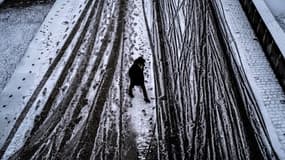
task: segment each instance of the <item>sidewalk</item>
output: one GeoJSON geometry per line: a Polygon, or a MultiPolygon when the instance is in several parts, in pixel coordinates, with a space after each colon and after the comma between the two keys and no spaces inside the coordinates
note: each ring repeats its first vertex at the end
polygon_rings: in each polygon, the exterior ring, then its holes
{"type": "Polygon", "coordinates": [[[249,82],[259,106],[269,134],[271,142],[273,146],[275,151],[280,159],[285,159],[285,95],[262,49],[261,45],[260,45],[240,4],[239,1],[233,0],[222,0],[220,3],[222,9],[225,15],[225,19],[232,35],[232,42],[236,44],[237,53],[235,56],[241,60],[241,65],[244,69],[249,82]]]}

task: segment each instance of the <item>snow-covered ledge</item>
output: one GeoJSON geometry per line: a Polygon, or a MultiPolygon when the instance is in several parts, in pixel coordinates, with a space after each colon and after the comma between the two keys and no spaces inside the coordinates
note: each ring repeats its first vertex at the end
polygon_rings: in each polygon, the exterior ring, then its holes
{"type": "Polygon", "coordinates": [[[285,56],[285,33],[284,31],[276,20],[270,9],[268,7],[264,0],[252,0],[257,10],[265,24],[272,36],[276,44],[280,50],[283,56],[283,59],[285,56]]]}
{"type": "Polygon", "coordinates": [[[278,79],[284,90],[285,90],[285,71],[284,73],[285,67],[285,33],[272,12],[269,7],[264,0],[239,0],[243,6],[248,18],[251,22],[252,26],[254,29],[264,50],[266,50],[267,57],[268,57],[271,63],[271,67],[272,67],[278,79]]]}

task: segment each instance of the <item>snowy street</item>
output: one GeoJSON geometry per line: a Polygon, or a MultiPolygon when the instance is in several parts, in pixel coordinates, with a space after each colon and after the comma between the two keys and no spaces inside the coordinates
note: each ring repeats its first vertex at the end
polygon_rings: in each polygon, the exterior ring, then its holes
{"type": "Polygon", "coordinates": [[[13,156],[17,157],[32,157],[36,159],[44,156],[51,157],[64,155],[72,159],[75,157],[99,157],[103,156],[107,157],[112,156],[116,157],[137,156],[134,150],[124,153],[120,151],[114,151],[115,147],[122,148],[128,148],[130,144],[135,147],[138,143],[138,157],[144,158],[148,145],[152,139],[155,119],[155,109],[154,88],[152,68],[152,54],[146,28],[143,11],[142,2],[138,0],[138,4],[131,1],[127,3],[114,1],[96,1],[89,1],[85,6],[86,13],[77,29],[79,32],[75,33],[70,45],[62,51],[62,55],[58,54],[54,61],[49,68],[52,68],[51,73],[47,75],[44,75],[45,83],[35,87],[39,92],[27,101],[23,109],[25,112],[18,113],[20,118],[16,121],[13,129],[22,131],[9,134],[12,139],[8,139],[4,145],[7,156],[17,150],[21,147],[18,153],[13,156]],[[146,85],[149,96],[152,102],[147,105],[140,96],[143,95],[138,88],[135,88],[135,99],[130,99],[126,91],[129,84],[127,74],[128,69],[134,59],[142,55],[146,60],[146,85]],[[42,149],[46,150],[55,149],[55,152],[50,152],[49,155],[40,154],[42,149]],[[22,147],[20,141],[24,139],[29,132],[31,135],[22,147]],[[121,139],[123,139],[130,139],[128,144],[121,139]],[[133,131],[132,141],[129,136],[133,131]],[[96,152],[91,149],[96,146],[96,152]],[[30,155],[31,151],[35,154],[30,155]],[[36,111],[39,115],[34,114],[36,111]],[[107,146],[103,145],[107,142],[107,146]],[[34,123],[33,127],[30,125],[34,123]],[[89,142],[91,138],[93,141],[89,142]]]}
{"type": "Polygon", "coordinates": [[[0,41],[1,41],[0,48],[1,55],[0,60],[0,91],[2,91],[4,87],[7,83],[11,77],[16,67],[16,64],[20,61],[23,56],[25,52],[27,47],[32,39],[35,33],[39,27],[52,6],[52,5],[48,4],[43,5],[37,5],[19,9],[15,10],[16,9],[4,9],[0,11],[0,28],[6,28],[0,30],[1,34],[0,41]]]}
{"type": "MultiPolygon", "coordinates": [[[[198,0],[188,1],[180,0],[158,1],[136,0],[58,0],[46,8],[43,22],[36,32],[25,40],[25,48],[18,52],[23,58],[15,56],[18,67],[10,70],[10,77],[0,85],[4,89],[0,94],[0,159],[81,159],[116,160],[170,160],[207,159],[211,160],[230,159],[238,160],[263,159],[267,160],[282,159],[285,155],[283,150],[285,146],[285,132],[272,121],[278,115],[280,126],[285,125],[284,109],[272,116],[271,111],[272,104],[280,108],[285,107],[285,96],[282,90],[271,97],[260,91],[259,82],[269,75],[273,82],[266,79],[266,87],[281,89],[265,57],[262,49],[242,11],[240,4],[231,0],[198,0]],[[144,80],[150,103],[145,102],[142,89],[136,86],[133,90],[134,97],[132,99],[128,93],[130,82],[128,71],[134,60],[141,56],[145,59],[144,80]],[[267,104],[262,97],[268,96],[272,103],[267,104]],[[259,71],[258,63],[264,67],[259,71]],[[278,135],[278,142],[272,136],[278,135]],[[277,129],[277,134],[270,127],[277,129]],[[234,17],[238,17],[235,22],[234,17]]],[[[0,49],[7,55],[15,48],[0,45],[0,49]]],[[[20,38],[10,42],[11,45],[19,41],[20,38]]],[[[0,23],[0,26],[10,25],[6,23],[0,23]]],[[[0,19],[6,15],[0,14],[0,19]]]]}

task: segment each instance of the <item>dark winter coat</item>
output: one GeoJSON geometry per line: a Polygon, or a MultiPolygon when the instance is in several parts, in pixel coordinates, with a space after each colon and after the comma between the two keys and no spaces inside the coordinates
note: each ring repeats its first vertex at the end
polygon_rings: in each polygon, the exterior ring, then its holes
{"type": "Polygon", "coordinates": [[[144,85],[144,77],[143,68],[140,68],[138,64],[133,64],[129,70],[129,76],[131,80],[131,84],[136,85],[140,85],[140,86],[144,85]]]}

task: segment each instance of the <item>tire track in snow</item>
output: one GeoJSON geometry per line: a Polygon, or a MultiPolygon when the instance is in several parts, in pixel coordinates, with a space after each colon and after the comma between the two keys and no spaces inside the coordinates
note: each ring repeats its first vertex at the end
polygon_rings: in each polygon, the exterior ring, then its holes
{"type": "MultiPolygon", "coordinates": [[[[105,32],[106,35],[104,39],[100,39],[102,40],[102,46],[99,47],[98,51],[99,53],[97,54],[92,51],[94,43],[95,37],[97,36],[93,35],[96,34],[97,30],[93,28],[93,25],[89,25],[89,29],[90,27],[92,32],[91,36],[91,40],[88,40],[87,45],[89,42],[89,46],[87,52],[90,56],[91,53],[97,56],[96,62],[91,63],[89,69],[90,67],[93,69],[88,72],[90,73],[85,73],[86,67],[88,67],[88,65],[86,66],[87,62],[83,62],[86,64],[81,67],[79,64],[80,67],[76,72],[81,76],[77,77],[75,73],[75,80],[73,77],[73,83],[77,83],[76,78],[82,77],[86,77],[84,81],[82,83],[80,88],[78,88],[80,84],[74,84],[69,86],[71,87],[66,89],[71,91],[68,92],[70,93],[63,96],[65,96],[63,100],[61,100],[59,104],[57,104],[56,100],[55,102],[51,101],[46,105],[59,105],[60,106],[55,108],[60,112],[53,112],[51,111],[47,114],[51,114],[50,115],[44,122],[39,129],[40,130],[34,129],[36,134],[29,138],[34,140],[30,142],[29,141],[27,142],[25,147],[22,147],[25,149],[17,153],[25,155],[26,153],[29,154],[29,150],[37,149],[39,150],[31,153],[32,154],[38,154],[36,153],[42,150],[53,150],[58,147],[60,152],[61,149],[65,142],[70,136],[64,134],[60,134],[60,133],[65,132],[69,135],[73,128],[70,128],[66,127],[63,132],[62,128],[66,125],[69,126],[65,123],[73,124],[76,120],[78,124],[80,120],[80,117],[76,117],[76,114],[78,114],[78,110],[80,107],[78,108],[78,106],[86,105],[86,101],[82,100],[84,96],[86,92],[85,84],[89,84],[89,88],[91,83],[93,86],[88,91],[89,93],[91,89],[94,93],[93,89],[95,90],[96,87],[93,81],[95,73],[100,72],[102,72],[98,74],[105,73],[101,70],[104,64],[103,62],[106,61],[106,58],[110,57],[110,56],[104,56],[104,54],[107,47],[110,40],[109,41],[111,35],[110,34],[114,28],[113,25],[114,20],[111,20],[111,25],[110,23],[107,27],[108,30],[102,31],[100,32],[105,32]],[[67,119],[60,119],[60,114],[66,114],[65,109],[71,110],[69,114],[73,115],[72,110],[75,110],[75,112],[70,121],[71,122],[67,122],[68,116],[67,114],[67,119]],[[76,88],[78,93],[78,90],[84,90],[81,92],[85,92],[85,93],[81,94],[81,97],[79,98],[74,98],[74,102],[71,97],[78,97],[79,95],[74,95],[76,88]],[[53,128],[49,131],[53,132],[49,135],[50,134],[45,131],[47,130],[42,130],[42,129],[47,127],[51,127],[53,128]],[[60,138],[62,143],[58,144],[56,144],[56,140],[59,140],[60,138]],[[76,105],[76,109],[71,109],[75,102],[76,105]],[[82,102],[83,101],[85,103],[76,102],[78,99],[82,102]],[[100,69],[97,71],[99,64],[101,65],[100,69]],[[51,142],[52,137],[58,137],[54,139],[53,138],[53,142],[51,142]],[[102,56],[107,57],[103,59],[102,60],[102,56]],[[55,122],[54,118],[58,119],[55,122]],[[41,146],[38,148],[34,146],[36,146],[41,146]],[[45,135],[41,135],[42,132],[45,135]],[[53,147],[55,143],[56,147],[53,147]],[[82,71],[80,68],[83,68],[82,71]],[[60,137],[63,136],[64,138],[60,137]],[[72,88],[74,89],[69,89],[72,88]]],[[[98,8],[97,15],[96,13],[97,17],[94,21],[93,19],[94,26],[98,28],[98,25],[97,25],[101,15],[102,10],[101,12],[102,5],[104,1],[100,1],[99,10],[98,8]]],[[[34,159],[41,156],[51,156],[51,157],[58,156],[60,156],[55,154],[64,154],[62,153],[48,153],[51,155],[44,155],[47,153],[46,152],[36,155],[34,155],[33,160],[34,159]]],[[[89,59],[87,55],[83,55],[85,61],[89,59]]],[[[104,13],[111,12],[109,13],[113,12],[111,10],[107,11],[105,9],[104,13]]],[[[71,156],[72,156],[77,153],[72,153],[71,156]]],[[[66,144],[67,148],[70,144],[66,144]]],[[[97,88],[97,93],[100,89],[97,88]]],[[[101,83],[104,83],[103,79],[101,83]]],[[[17,154],[13,156],[17,157],[17,154]]],[[[66,156],[70,158],[70,155],[66,156]]],[[[91,108],[90,104],[89,107],[91,108]]],[[[77,59],[79,59],[78,56],[77,59]]]]}
{"type": "MultiPolygon", "coordinates": [[[[2,157],[4,153],[11,141],[30,109],[39,95],[43,90],[43,87],[46,83],[61,60],[65,53],[69,45],[75,37],[76,33],[79,29],[81,25],[81,22],[86,18],[85,16],[91,7],[92,1],[88,1],[86,6],[80,15],[80,17],[75,25],[72,30],[70,34],[64,44],[62,48],[63,49],[56,51],[58,52],[56,58],[55,58],[47,71],[44,76],[35,90],[18,118],[15,123],[15,124],[9,134],[2,148],[1,147],[0,157],[2,157]]],[[[72,62],[75,55],[70,55],[70,59],[69,57],[70,62],[72,62]]],[[[80,45],[82,37],[80,37],[76,43],[80,45]]],[[[76,50],[76,47],[73,49],[76,50]]]]}
{"type": "Polygon", "coordinates": [[[154,103],[146,104],[143,100],[142,94],[136,87],[134,94],[137,96],[133,99],[130,99],[127,93],[129,83],[128,74],[128,70],[134,59],[141,55],[147,60],[146,67],[146,83],[150,96],[154,97],[154,83],[151,83],[152,77],[152,50],[151,52],[145,21],[140,19],[138,22],[138,18],[143,16],[143,10],[142,1],[132,1],[134,0],[128,2],[128,9],[126,15],[126,22],[124,31],[123,46],[120,56],[120,61],[115,72],[114,78],[108,98],[108,102],[104,105],[104,111],[101,116],[101,120],[95,143],[96,144],[93,150],[93,158],[105,160],[114,159],[147,159],[149,153],[151,140],[153,140],[155,113],[154,103]]]}
{"type": "Polygon", "coordinates": [[[164,80],[166,92],[166,103],[158,108],[158,122],[159,154],[159,159],[232,159],[267,159],[266,155],[263,155],[259,140],[258,133],[252,134],[253,126],[249,126],[245,114],[245,106],[253,102],[242,102],[240,92],[237,91],[236,84],[231,67],[227,58],[225,50],[217,31],[218,27],[213,16],[213,11],[210,5],[211,1],[181,1],[172,1],[156,2],[156,11],[158,23],[159,42],[161,48],[163,72],[161,76],[164,80]]]}
{"type": "Polygon", "coordinates": [[[101,114],[104,108],[105,104],[107,100],[107,96],[113,80],[115,70],[118,62],[118,58],[120,54],[120,53],[117,52],[120,50],[122,42],[122,37],[124,26],[124,21],[126,5],[126,1],[123,0],[119,1],[117,7],[118,7],[118,11],[117,22],[115,26],[115,31],[113,39],[113,44],[108,61],[107,65],[106,66],[107,69],[103,76],[102,84],[99,89],[94,101],[92,104],[93,108],[88,116],[87,124],[80,139],[80,140],[85,142],[83,143],[82,143],[77,147],[77,151],[73,153],[78,154],[79,155],[75,157],[77,157],[85,159],[89,159],[92,155],[92,151],[94,146],[95,138],[96,138],[99,125],[101,118],[101,114]]]}

